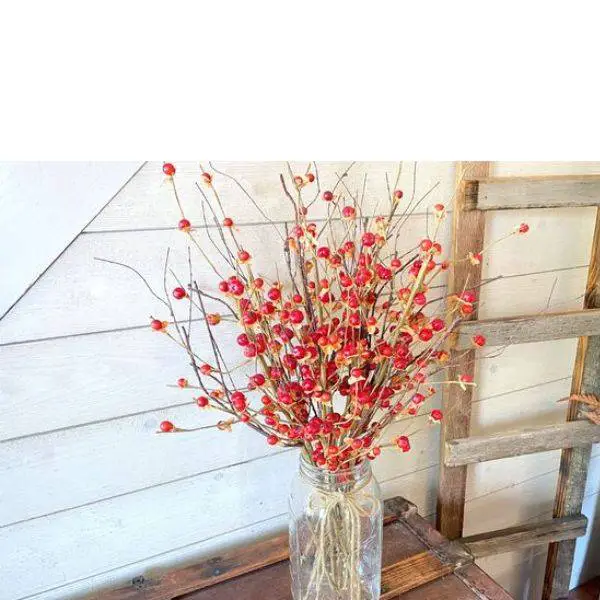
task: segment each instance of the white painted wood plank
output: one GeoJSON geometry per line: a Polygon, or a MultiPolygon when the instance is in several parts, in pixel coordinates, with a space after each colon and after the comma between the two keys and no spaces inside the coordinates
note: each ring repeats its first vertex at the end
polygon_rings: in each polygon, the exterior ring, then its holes
{"type": "MultiPolygon", "coordinates": [[[[285,162],[230,162],[218,161],[213,164],[220,170],[237,178],[260,206],[260,211],[251,203],[235,183],[214,172],[213,184],[218,192],[225,212],[237,223],[259,223],[265,221],[264,214],[273,221],[293,220],[292,207],[282,190],[279,176],[282,172],[288,180],[285,162]]],[[[175,227],[181,217],[173,196],[172,185],[162,174],[162,163],[155,162],[147,164],[137,177],[124,189],[110,206],[88,227],[88,231],[99,231],[159,227],[175,227]]],[[[352,167],[344,180],[348,189],[353,195],[362,194],[363,178],[367,175],[364,204],[365,214],[386,211],[388,206],[387,175],[391,186],[395,183],[399,162],[358,162],[352,167]]],[[[454,165],[450,162],[425,162],[417,164],[414,203],[435,185],[440,184],[417,209],[422,213],[434,204],[448,202],[452,195],[454,183],[454,165]]],[[[176,163],[177,170],[175,181],[186,216],[195,225],[203,222],[200,198],[196,183],[200,182],[203,190],[210,191],[201,183],[199,163],[176,163]]],[[[338,179],[335,173],[342,175],[351,162],[317,162],[322,190],[333,189],[338,179]]],[[[404,191],[403,205],[408,207],[413,194],[414,162],[404,162],[398,188],[404,191]]],[[[323,218],[327,216],[327,204],[319,199],[310,209],[310,218],[323,218]]],[[[294,172],[305,173],[308,162],[291,162],[294,172]]],[[[305,198],[312,200],[316,192],[316,183],[305,187],[305,198]]],[[[348,191],[339,186],[338,191],[348,196],[348,191]]],[[[208,169],[208,161],[201,161],[204,167],[208,169]]]]}
{"type": "MultiPolygon", "coordinates": [[[[0,344],[18,341],[113,329],[148,324],[150,314],[166,318],[165,309],[148,291],[134,273],[121,267],[95,261],[96,256],[127,264],[139,270],[147,279],[152,287],[163,295],[163,267],[167,248],[171,249],[171,266],[184,282],[188,280],[188,237],[180,231],[144,231],[82,235],[4,320],[0,321],[0,344]]],[[[285,282],[287,269],[280,239],[274,234],[270,224],[241,229],[238,236],[241,244],[256,257],[253,262],[255,272],[274,281],[278,274],[285,282]]],[[[192,247],[194,275],[202,289],[221,298],[218,285],[221,279],[209,266],[196,248],[192,247]]],[[[426,216],[418,216],[409,219],[403,227],[402,247],[413,248],[426,234],[426,216]]],[[[214,250],[206,237],[198,236],[200,244],[224,278],[231,275],[231,270],[214,250]]],[[[187,316],[187,301],[175,301],[174,305],[180,316],[187,316]]],[[[207,309],[222,312],[225,308],[209,299],[207,309]]],[[[178,284],[169,277],[169,291],[178,284]]]]}
{"type": "MultiPolygon", "coordinates": [[[[296,467],[297,457],[292,453],[284,453],[257,464],[257,468],[249,469],[242,466],[198,478],[154,488],[105,502],[4,528],[0,541],[0,553],[4,559],[0,565],[0,578],[3,582],[3,592],[8,598],[15,599],[60,587],[64,588],[71,583],[178,549],[178,560],[196,556],[197,546],[204,539],[248,526],[252,521],[263,520],[285,513],[290,480],[296,467]]],[[[434,469],[427,468],[383,484],[386,496],[402,493],[411,497],[425,514],[432,510],[434,501],[430,491],[434,469]]],[[[98,586],[109,577],[100,575],[95,581],[98,586]]],[[[128,572],[140,572],[138,566],[128,572]]]]}
{"type": "MultiPolygon", "coordinates": [[[[5,443],[0,458],[0,478],[3,484],[0,494],[0,527],[19,521],[36,517],[183,478],[196,476],[204,472],[227,468],[231,465],[260,459],[285,450],[268,446],[263,437],[240,425],[231,434],[214,429],[178,435],[156,435],[161,420],[169,418],[183,427],[195,427],[216,422],[222,416],[216,411],[201,411],[193,405],[172,410],[167,410],[5,443]],[[31,481],[36,481],[36,489],[53,490],[49,495],[34,493],[31,481]],[[153,468],[139,468],[150,464],[153,468]]],[[[426,415],[395,424],[388,430],[387,440],[408,430],[423,430],[413,438],[414,450],[407,455],[388,449],[375,465],[377,476],[382,479],[403,475],[437,463],[439,427],[428,424],[426,415]]]]}
{"type": "MultiPolygon", "coordinates": [[[[482,277],[486,279],[509,273],[522,273],[535,272],[548,269],[560,269],[568,267],[588,265],[595,221],[595,208],[558,208],[550,211],[542,209],[503,211],[494,214],[486,220],[485,240],[488,245],[510,233],[523,222],[529,223],[530,229],[527,234],[514,236],[501,242],[489,251],[488,259],[484,261],[482,277]]],[[[539,298],[542,303],[547,298],[539,298]]]]}
{"type": "Polygon", "coordinates": [[[135,172],[142,164],[138,162],[53,162],[0,162],[0,255],[3,259],[0,266],[0,317],[16,301],[27,288],[65,248],[135,172]]]}
{"type": "MultiPolygon", "coordinates": [[[[165,336],[145,328],[138,330],[63,339],[26,345],[0,347],[0,409],[4,417],[0,420],[0,439],[11,438],[146,411],[187,402],[190,397],[189,391],[166,387],[183,376],[192,381],[192,372],[183,350],[165,336]]],[[[233,338],[238,333],[229,327],[230,337],[223,327],[224,348],[237,360],[239,349],[233,338]]],[[[199,348],[205,348],[202,343],[204,333],[199,339],[199,348]]]]}
{"type": "MultiPolygon", "coordinates": [[[[167,246],[171,248],[171,262],[176,272],[187,279],[187,238],[178,231],[136,232],[93,234],[81,236],[0,324],[0,343],[99,331],[147,324],[149,314],[164,314],[164,308],[150,295],[141,281],[131,272],[120,267],[95,261],[93,257],[102,257],[126,263],[137,268],[146,276],[153,287],[162,290],[162,267],[167,246]]],[[[512,276],[491,282],[481,289],[482,311],[491,318],[544,310],[552,289],[551,309],[564,310],[580,307],[586,268],[514,277],[522,272],[516,257],[502,274],[512,276]]],[[[241,238],[249,249],[257,254],[255,264],[258,272],[266,276],[285,275],[286,269],[280,242],[271,232],[269,225],[243,229],[241,238]],[[266,256],[276,258],[267,261],[266,256]]],[[[219,279],[193,249],[195,271],[199,282],[207,291],[218,295],[217,286],[219,279]]],[[[403,243],[407,248],[425,235],[425,217],[413,217],[404,225],[403,243]]],[[[554,268],[552,263],[541,259],[528,265],[537,272],[554,268]]],[[[523,240],[519,238],[504,242],[504,250],[513,245],[518,246],[523,240]]],[[[185,314],[185,302],[174,302],[180,314],[185,314]]],[[[571,262],[584,260],[579,250],[571,262]]],[[[223,260],[216,256],[214,263],[220,267],[223,260]]],[[[210,309],[223,310],[210,301],[210,309]]],[[[210,253],[207,242],[203,239],[203,244],[210,253]]],[[[445,228],[441,239],[448,237],[445,228]]],[[[486,276],[499,275],[495,272],[486,276]]],[[[230,271],[223,269],[223,275],[230,271]]]]}

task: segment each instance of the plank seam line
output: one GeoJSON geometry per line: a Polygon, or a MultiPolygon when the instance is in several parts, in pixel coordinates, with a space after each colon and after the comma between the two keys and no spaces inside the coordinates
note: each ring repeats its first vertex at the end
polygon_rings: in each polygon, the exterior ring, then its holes
{"type": "Polygon", "coordinates": [[[79,237],[85,228],[89,226],[109,205],[117,196],[131,181],[140,171],[146,163],[145,161],[113,195],[93,216],[63,249],[50,263],[26,288],[22,293],[8,308],[0,317],[0,322],[4,319],[23,298],[48,271],[65,253],[79,237]]]}
{"type": "MultiPolygon", "coordinates": [[[[141,492],[179,482],[211,474],[215,472],[223,472],[233,468],[270,458],[276,456],[289,453],[295,450],[295,448],[289,448],[280,451],[259,456],[247,460],[229,464],[222,467],[216,467],[209,470],[191,474],[134,489],[119,493],[106,497],[97,498],[81,504],[62,508],[51,512],[33,516],[23,519],[0,525],[0,530],[9,527],[23,524],[28,522],[74,510],[141,492]]],[[[436,467],[440,463],[436,463],[378,482],[381,484],[406,476],[436,467]]]]}
{"type": "MultiPolygon", "coordinates": [[[[138,416],[172,409],[194,404],[194,401],[187,400],[184,402],[173,404],[116,416],[108,417],[84,423],[65,426],[43,431],[39,431],[10,438],[0,439],[0,444],[18,441],[29,438],[67,431],[67,430],[96,425],[130,418],[138,416]]],[[[510,390],[475,400],[473,403],[477,403],[516,393],[566,380],[571,378],[569,375],[564,377],[553,380],[546,381],[521,388],[510,390]]],[[[422,418],[428,415],[421,415],[415,418],[422,418]]]]}
{"type": "MultiPolygon", "coordinates": [[[[174,548],[122,565],[103,571],[82,577],[54,587],[36,593],[21,597],[15,600],[28,600],[33,599],[47,593],[66,587],[125,568],[175,552],[199,544],[243,530],[252,528],[252,527],[287,516],[287,511],[250,524],[235,528],[226,532],[221,533],[174,548]]],[[[437,467],[437,463],[424,468],[383,481],[379,483],[386,483],[404,477],[413,473],[437,467]]]]}
{"type": "MultiPolygon", "coordinates": [[[[143,325],[133,325],[124,327],[102,330],[90,331],[39,338],[26,339],[0,343],[0,348],[14,346],[39,343],[86,336],[100,335],[110,333],[118,333],[128,331],[140,330],[149,327],[145,324],[143,325]]],[[[578,265],[580,266],[567,267],[524,273],[511,274],[493,278],[484,279],[483,282],[490,283],[506,279],[526,277],[537,275],[562,272],[567,271],[574,271],[580,269],[588,268],[590,265],[578,265]]],[[[447,288],[446,284],[437,286],[432,286],[431,289],[438,289],[447,288]]],[[[193,322],[201,320],[200,318],[192,319],[193,322]]],[[[503,319],[512,317],[500,317],[503,319]]]]}
{"type": "Polygon", "coordinates": [[[211,474],[217,472],[223,472],[227,470],[260,461],[269,458],[285,454],[292,452],[295,448],[286,449],[245,460],[230,464],[224,467],[216,467],[206,471],[189,474],[166,481],[144,486],[137,489],[123,492],[108,497],[100,498],[77,505],[60,509],[47,513],[41,515],[37,515],[9,523],[0,526],[0,530],[13,526],[22,524],[43,518],[48,517],[97,504],[120,498],[140,492],[146,491],[150,489],[157,488],[211,474]]]}
{"type": "MultiPolygon", "coordinates": [[[[99,235],[109,233],[130,233],[160,231],[178,231],[178,226],[155,226],[153,227],[125,228],[121,229],[108,229],[104,230],[100,229],[88,229],[81,232],[82,235],[99,235]]],[[[283,219],[284,220],[262,221],[256,221],[239,223],[235,222],[235,227],[257,227],[279,225],[293,225],[296,221],[283,219]]],[[[395,219],[407,219],[413,217],[426,217],[432,214],[431,212],[413,212],[403,215],[396,215],[395,219]]],[[[328,221],[335,222],[344,222],[344,219],[340,217],[333,217],[329,219],[326,217],[311,218],[311,222],[320,223],[324,223],[328,221]]],[[[193,230],[213,229],[222,228],[222,226],[213,223],[205,224],[201,223],[192,227],[193,230]]],[[[381,215],[373,214],[363,218],[371,219],[381,215]]],[[[453,211],[446,211],[450,215],[453,211]]]]}

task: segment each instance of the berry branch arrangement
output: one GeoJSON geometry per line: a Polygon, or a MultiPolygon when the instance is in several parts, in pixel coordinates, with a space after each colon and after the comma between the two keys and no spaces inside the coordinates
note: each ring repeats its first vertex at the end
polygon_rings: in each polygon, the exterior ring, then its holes
{"type": "MultiPolygon", "coordinates": [[[[188,272],[184,278],[170,269],[168,250],[164,266],[162,295],[153,290],[141,273],[129,265],[163,306],[164,314],[151,316],[150,327],[179,346],[193,370],[195,382],[180,377],[177,387],[193,390],[198,408],[218,410],[226,416],[213,425],[189,429],[163,420],[159,434],[187,433],[213,427],[226,431],[240,426],[253,428],[271,446],[299,447],[306,461],[328,472],[342,471],[378,457],[384,448],[408,452],[412,443],[406,434],[384,441],[385,429],[395,421],[422,414],[439,385],[473,386],[472,377],[461,375],[453,382],[444,377],[452,363],[450,349],[453,331],[474,311],[478,291],[470,288],[449,296],[435,296],[436,282],[453,264],[444,257],[438,234],[447,214],[443,204],[436,204],[428,215],[429,234],[414,247],[402,248],[402,227],[435,187],[407,202],[399,184],[401,165],[392,185],[387,181],[387,198],[380,199],[381,214],[363,214],[364,193],[352,193],[345,181],[352,163],[331,189],[321,190],[317,163],[310,163],[303,174],[294,173],[288,163],[286,174],[280,174],[282,200],[293,206],[294,223],[275,224],[238,180],[209,164],[208,170],[200,165],[198,189],[201,196],[203,222],[197,230],[185,214],[178,194],[176,166],[165,162],[162,169],[181,215],[177,228],[188,238],[188,272]],[[280,240],[287,270],[284,276],[273,281],[259,275],[255,264],[262,260],[242,245],[233,219],[225,213],[218,180],[231,184],[271,224],[280,240]],[[240,365],[227,365],[219,331],[225,321],[239,324],[240,365]],[[218,279],[219,296],[201,289],[193,272],[196,251],[218,279]],[[202,320],[212,358],[205,362],[192,339],[191,325],[202,320]],[[229,272],[222,272],[199,241],[207,241],[229,272]],[[318,202],[326,205],[326,218],[310,221],[310,211],[318,202]],[[175,314],[174,303],[187,303],[184,319],[175,314]],[[221,307],[218,312],[208,312],[207,305],[221,307]]],[[[452,257],[454,261],[478,265],[489,248],[475,248],[466,256],[452,257]]],[[[438,424],[444,417],[439,409],[428,410],[429,422],[438,424]]],[[[473,347],[484,347],[486,340],[482,334],[472,336],[473,347]]],[[[523,223],[508,235],[527,233],[529,227],[523,223]]]]}

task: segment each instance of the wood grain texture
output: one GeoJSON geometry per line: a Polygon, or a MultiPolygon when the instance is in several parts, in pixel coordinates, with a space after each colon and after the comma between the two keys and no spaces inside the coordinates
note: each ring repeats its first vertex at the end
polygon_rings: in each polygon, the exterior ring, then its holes
{"type": "MultiPolygon", "coordinates": [[[[171,598],[202,589],[277,563],[289,560],[288,532],[284,532],[241,547],[228,550],[203,562],[147,576],[141,576],[134,579],[130,585],[103,593],[97,597],[103,600],[160,600],[171,598]]],[[[396,515],[386,509],[384,515],[384,527],[398,519],[396,515]]]]}
{"type": "Polygon", "coordinates": [[[464,323],[460,328],[457,343],[458,349],[467,349],[472,346],[471,339],[477,332],[485,335],[488,346],[497,346],[547,341],[588,335],[592,336],[600,334],[600,309],[586,310],[513,317],[498,319],[472,321],[464,323]]]}
{"type": "MultiPolygon", "coordinates": [[[[566,449],[562,451],[554,514],[555,518],[577,514],[581,511],[591,453],[591,445],[577,448],[566,449]]],[[[600,336],[597,331],[582,332],[589,337],[580,337],[572,385],[572,394],[591,394],[600,395],[600,336]]],[[[550,544],[547,561],[543,594],[543,600],[552,600],[566,597],[569,589],[575,549],[574,540],[550,544]]],[[[589,273],[584,304],[585,308],[591,312],[600,309],[600,208],[596,213],[595,233],[592,248],[589,273]]],[[[566,419],[573,421],[583,418],[578,403],[570,401],[566,419]]]]}
{"type": "Polygon", "coordinates": [[[513,178],[491,178],[475,180],[466,182],[466,195],[465,210],[490,210],[575,207],[600,205],[600,175],[582,175],[578,176],[546,176],[513,178]]]}
{"type": "MultiPolygon", "coordinates": [[[[486,177],[489,173],[489,162],[479,163],[459,163],[457,167],[457,190],[454,203],[452,241],[452,251],[453,265],[450,270],[448,286],[448,293],[462,292],[466,287],[477,287],[481,280],[481,265],[472,267],[469,261],[465,261],[469,251],[478,251],[483,248],[485,227],[485,214],[479,210],[465,211],[465,179],[475,177],[486,177]]],[[[466,480],[467,472],[466,467],[448,467],[441,464],[437,516],[438,529],[449,539],[461,537],[463,524],[466,480]]],[[[442,424],[442,446],[447,441],[468,436],[470,432],[470,418],[472,395],[472,388],[468,387],[464,390],[457,386],[445,386],[443,401],[445,418],[442,424]]],[[[459,373],[474,376],[474,351],[458,354],[452,350],[451,359],[454,366],[448,371],[449,380],[457,379],[459,373]]],[[[477,309],[471,314],[471,319],[477,319],[477,309]]]]}
{"type": "Polygon", "coordinates": [[[492,555],[564,540],[570,540],[585,534],[587,525],[587,517],[580,515],[554,519],[544,522],[524,525],[462,538],[459,540],[475,558],[492,555]]]}
{"type": "MultiPolygon", "coordinates": [[[[200,563],[152,577],[138,578],[129,586],[93,596],[99,600],[167,600],[184,595],[187,600],[206,600],[244,597],[250,599],[262,597],[265,589],[269,590],[269,599],[290,600],[288,565],[283,562],[287,557],[287,536],[284,534],[219,555],[200,563]]],[[[419,516],[414,505],[402,498],[394,498],[386,502],[386,522],[392,524],[384,526],[382,586],[381,600],[392,600],[414,590],[418,598],[429,598],[428,583],[435,586],[439,597],[447,597],[442,590],[450,590],[446,576],[459,569],[460,573],[455,581],[463,583],[453,586],[460,594],[452,594],[452,598],[484,598],[498,600],[509,596],[499,594],[500,588],[478,569],[464,570],[472,561],[472,557],[464,552],[453,555],[443,552],[444,548],[452,545],[419,516]]]]}
{"type": "Polygon", "coordinates": [[[381,600],[391,600],[413,589],[452,573],[453,565],[442,563],[437,557],[426,551],[399,562],[382,570],[381,600]]]}
{"type": "Polygon", "coordinates": [[[461,580],[464,585],[470,590],[476,594],[478,598],[484,597],[488,600],[512,600],[513,596],[509,595],[507,591],[490,578],[481,568],[474,564],[469,564],[454,570],[455,577],[461,580]]]}
{"type": "Polygon", "coordinates": [[[475,436],[447,441],[445,445],[444,463],[448,466],[457,466],[515,456],[564,448],[570,448],[584,446],[600,442],[600,426],[584,421],[578,421],[513,431],[487,436],[475,436]]]}

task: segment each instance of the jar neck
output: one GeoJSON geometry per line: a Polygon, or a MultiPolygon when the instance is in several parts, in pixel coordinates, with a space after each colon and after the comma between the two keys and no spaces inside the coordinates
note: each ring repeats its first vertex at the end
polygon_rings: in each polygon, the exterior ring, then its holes
{"type": "Polygon", "coordinates": [[[339,492],[347,492],[356,491],[369,483],[372,477],[372,472],[370,462],[365,460],[360,464],[348,469],[343,469],[333,472],[318,467],[310,462],[301,453],[300,460],[300,473],[303,478],[312,485],[324,491],[339,492]]]}

